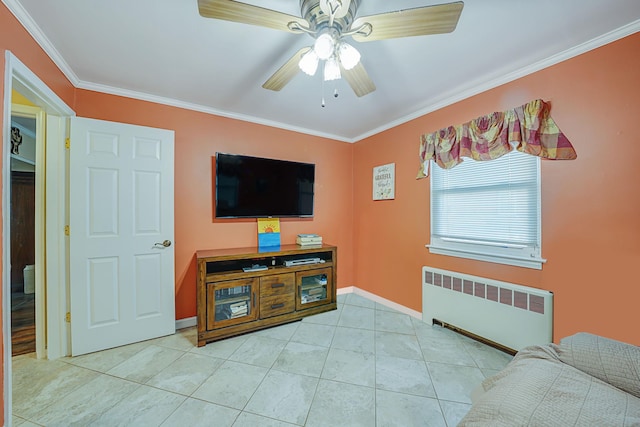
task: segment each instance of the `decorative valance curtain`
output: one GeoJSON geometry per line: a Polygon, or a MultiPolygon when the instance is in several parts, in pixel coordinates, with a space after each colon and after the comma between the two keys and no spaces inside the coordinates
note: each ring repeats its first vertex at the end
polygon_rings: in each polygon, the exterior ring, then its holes
{"type": "Polygon", "coordinates": [[[421,137],[420,154],[421,165],[417,178],[426,178],[429,173],[429,160],[434,160],[441,168],[450,169],[462,162],[462,157],[469,157],[475,160],[484,161],[496,159],[508,153],[514,148],[521,152],[547,159],[558,160],[568,160],[577,158],[575,150],[564,134],[559,129],[549,113],[549,104],[537,99],[516,108],[483,116],[461,125],[448,127],[421,137]]]}

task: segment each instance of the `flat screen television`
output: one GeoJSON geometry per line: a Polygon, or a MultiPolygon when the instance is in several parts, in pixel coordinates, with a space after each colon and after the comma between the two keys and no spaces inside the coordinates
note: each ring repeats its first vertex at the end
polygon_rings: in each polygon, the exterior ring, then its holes
{"type": "Polygon", "coordinates": [[[315,164],[313,164],[221,153],[216,153],[215,172],[215,218],[298,217],[312,217],[314,205],[315,164]]]}

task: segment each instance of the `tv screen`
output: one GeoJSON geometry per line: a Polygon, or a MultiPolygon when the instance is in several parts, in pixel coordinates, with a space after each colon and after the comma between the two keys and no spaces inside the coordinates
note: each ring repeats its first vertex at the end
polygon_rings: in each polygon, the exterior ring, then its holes
{"type": "Polygon", "coordinates": [[[220,218],[295,217],[313,217],[315,165],[313,164],[220,153],[216,153],[215,180],[215,217],[220,218]]]}

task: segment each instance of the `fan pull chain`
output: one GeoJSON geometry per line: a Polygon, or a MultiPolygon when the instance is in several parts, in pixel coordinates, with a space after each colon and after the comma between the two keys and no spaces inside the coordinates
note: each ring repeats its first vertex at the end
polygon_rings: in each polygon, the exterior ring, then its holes
{"type": "MultiPolygon", "coordinates": [[[[326,81],[322,80],[322,88],[321,107],[324,108],[325,108],[326,105],[325,100],[325,95],[324,97],[325,91],[325,82],[326,81]]],[[[339,95],[337,87],[334,87],[334,91],[333,94],[334,98],[338,98],[339,95]]]]}

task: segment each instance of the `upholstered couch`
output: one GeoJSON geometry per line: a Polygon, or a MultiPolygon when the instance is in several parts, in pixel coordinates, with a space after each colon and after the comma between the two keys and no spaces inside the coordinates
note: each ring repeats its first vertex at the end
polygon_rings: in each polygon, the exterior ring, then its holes
{"type": "Polygon", "coordinates": [[[640,426],[640,347],[586,333],[578,334],[562,339],[559,345],[532,346],[521,350],[501,372],[485,380],[472,396],[473,406],[458,426],[534,426],[538,427],[553,426],[640,426]]]}

